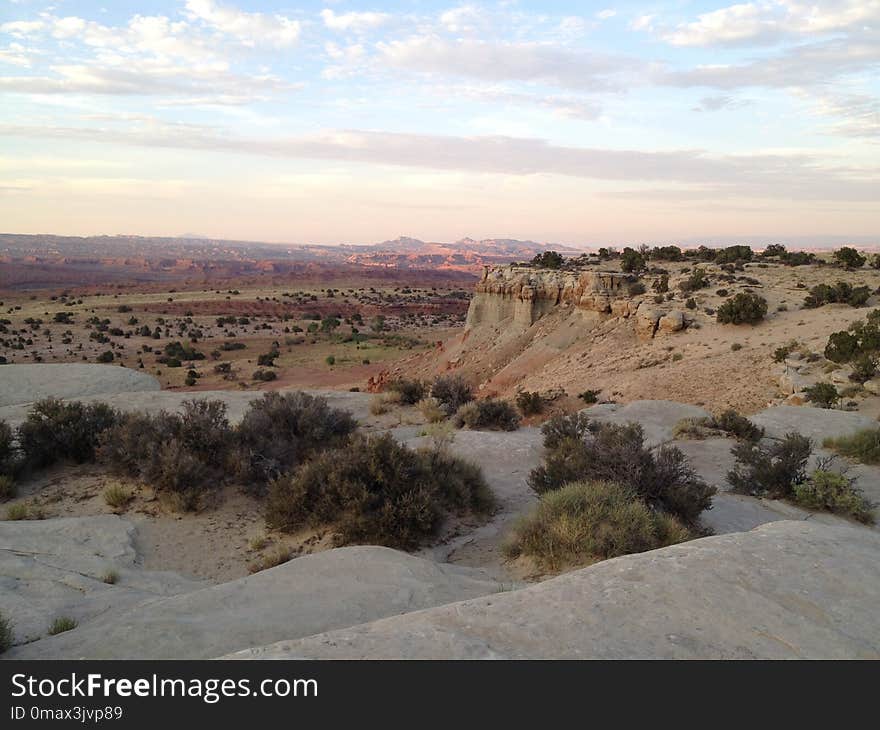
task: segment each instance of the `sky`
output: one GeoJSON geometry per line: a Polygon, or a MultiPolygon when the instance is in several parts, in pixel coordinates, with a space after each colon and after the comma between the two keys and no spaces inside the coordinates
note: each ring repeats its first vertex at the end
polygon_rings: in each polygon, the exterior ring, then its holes
{"type": "Polygon", "coordinates": [[[692,240],[704,237],[880,237],[880,0],[766,0],[736,3],[672,0],[498,2],[213,0],[72,1],[0,0],[0,231],[16,233],[190,235],[296,243],[366,243],[407,235],[432,241],[506,237],[582,245],[692,240]]]}

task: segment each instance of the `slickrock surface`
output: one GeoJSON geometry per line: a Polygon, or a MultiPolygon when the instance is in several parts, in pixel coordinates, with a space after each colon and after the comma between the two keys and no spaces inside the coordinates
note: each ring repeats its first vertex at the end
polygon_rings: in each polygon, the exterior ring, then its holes
{"type": "Polygon", "coordinates": [[[419,659],[525,658],[609,659],[762,658],[880,658],[880,536],[871,531],[848,527],[784,521],[763,526],[749,532],[707,538],[651,552],[617,558],[525,588],[396,617],[294,641],[287,641],[237,654],[233,658],[396,658],[419,659]]]}

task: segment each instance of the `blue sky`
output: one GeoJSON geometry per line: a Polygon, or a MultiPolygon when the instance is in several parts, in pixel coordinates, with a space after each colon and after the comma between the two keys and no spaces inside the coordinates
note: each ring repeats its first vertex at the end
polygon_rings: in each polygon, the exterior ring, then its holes
{"type": "Polygon", "coordinates": [[[270,0],[195,0],[116,2],[0,0],[0,212],[4,230],[19,232],[197,234],[292,242],[366,242],[406,234],[433,240],[505,236],[574,243],[615,243],[727,236],[873,236],[880,232],[880,0],[721,2],[277,2],[270,0]]]}

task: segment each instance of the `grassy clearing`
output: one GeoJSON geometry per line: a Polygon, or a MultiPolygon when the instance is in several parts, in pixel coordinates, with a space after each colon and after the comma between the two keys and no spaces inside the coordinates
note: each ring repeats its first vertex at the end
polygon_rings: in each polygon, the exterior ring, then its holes
{"type": "Polygon", "coordinates": [[[873,465],[880,464],[880,427],[876,428],[863,429],[850,436],[826,439],[823,443],[824,447],[829,448],[842,455],[865,464],[873,465]]]}

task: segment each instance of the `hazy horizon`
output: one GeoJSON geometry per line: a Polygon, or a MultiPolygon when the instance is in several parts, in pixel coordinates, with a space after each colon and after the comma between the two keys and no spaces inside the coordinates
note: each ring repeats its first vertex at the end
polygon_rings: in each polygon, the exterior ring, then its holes
{"type": "Polygon", "coordinates": [[[813,247],[880,239],[880,29],[880,5],[852,0],[732,2],[465,2],[401,1],[284,3],[280,0],[159,0],[112,4],[82,1],[1,0],[0,5],[0,212],[6,229],[32,234],[180,236],[182,230],[212,238],[293,244],[375,243],[403,232],[426,241],[497,238],[545,241],[576,247],[693,241],[768,242],[810,240],[813,247]]]}

